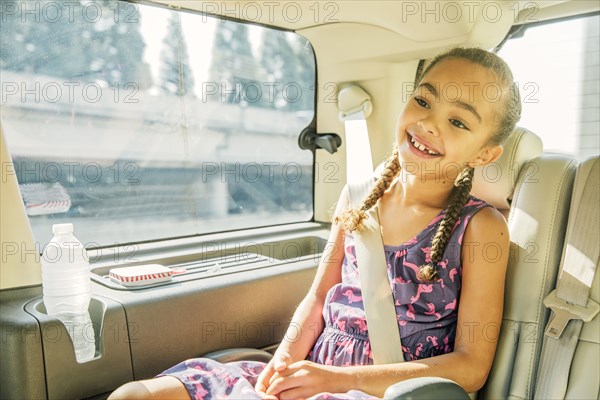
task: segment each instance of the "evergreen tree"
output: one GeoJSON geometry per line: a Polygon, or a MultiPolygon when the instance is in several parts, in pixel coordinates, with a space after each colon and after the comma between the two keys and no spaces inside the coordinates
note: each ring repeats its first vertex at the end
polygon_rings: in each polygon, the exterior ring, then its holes
{"type": "Polygon", "coordinates": [[[169,19],[167,33],[163,41],[163,46],[161,52],[162,67],[161,68],[161,88],[164,93],[180,96],[184,96],[189,94],[193,94],[194,81],[189,64],[187,49],[181,26],[181,22],[178,14],[172,13],[169,19]]]}
{"type": "Polygon", "coordinates": [[[261,64],[266,74],[266,79],[274,88],[273,99],[269,99],[265,96],[264,106],[271,108],[283,108],[290,109],[299,98],[300,94],[296,93],[298,85],[295,64],[295,54],[287,38],[288,34],[279,30],[266,29],[262,35],[261,50],[261,64]]]}
{"type": "MultiPolygon", "coordinates": [[[[110,84],[115,83],[140,82],[140,74],[149,68],[143,61],[144,42],[139,31],[140,24],[119,19],[115,23],[114,12],[115,2],[107,0],[98,1],[93,4],[101,8],[98,15],[102,18],[97,21],[90,15],[86,21],[81,12],[84,3],[64,3],[46,0],[35,3],[38,10],[55,10],[58,6],[63,16],[54,21],[54,15],[39,12],[25,15],[23,20],[20,12],[2,15],[2,23],[0,39],[0,67],[5,70],[27,72],[78,81],[104,81],[110,84]],[[51,4],[51,8],[44,7],[51,4]],[[73,11],[71,15],[69,6],[73,11]]],[[[2,7],[2,11],[13,10],[12,2],[18,11],[23,3],[8,0],[2,7]]]]}
{"type": "Polygon", "coordinates": [[[260,69],[253,57],[252,50],[249,40],[248,28],[245,24],[229,21],[221,21],[217,24],[212,54],[211,66],[209,72],[210,81],[220,86],[220,91],[224,89],[228,92],[225,98],[225,102],[232,103],[248,102],[255,103],[262,99],[263,94],[257,92],[257,86],[262,91],[264,85],[260,81],[260,69]]]}
{"type": "Polygon", "coordinates": [[[143,73],[148,66],[143,61],[145,43],[140,32],[140,24],[134,21],[141,21],[140,16],[136,14],[129,22],[122,13],[118,14],[119,18],[115,18],[115,7],[119,7],[119,3],[112,0],[103,0],[96,3],[102,7],[102,19],[94,24],[90,38],[92,42],[94,55],[90,67],[90,72],[97,79],[103,80],[111,84],[115,82],[123,84],[134,83],[143,88],[148,87],[147,77],[143,73]]]}

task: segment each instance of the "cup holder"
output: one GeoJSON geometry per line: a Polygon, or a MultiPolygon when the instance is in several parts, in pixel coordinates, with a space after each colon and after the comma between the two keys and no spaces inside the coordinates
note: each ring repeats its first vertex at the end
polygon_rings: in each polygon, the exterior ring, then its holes
{"type": "MultiPolygon", "coordinates": [[[[83,362],[89,362],[97,358],[102,356],[102,334],[101,336],[105,312],[107,307],[105,301],[92,296],[88,310],[90,317],[94,333],[95,347],[95,353],[94,358],[83,362]]],[[[54,320],[53,325],[59,323],[63,327],[51,327],[56,329],[57,334],[60,333],[61,335],[65,333],[68,335],[67,329],[61,321],[57,318],[52,316],[48,316],[45,305],[42,298],[39,298],[34,301],[33,307],[36,312],[54,320]],[[65,332],[62,332],[63,328],[65,332]]],[[[84,334],[88,328],[84,326],[84,334]]],[[[71,337],[69,335],[69,339],[72,345],[71,337]]]]}
{"type": "Polygon", "coordinates": [[[92,296],[89,308],[90,317],[94,331],[96,352],[94,358],[81,363],[77,362],[71,338],[65,326],[58,318],[47,315],[45,306],[41,297],[32,300],[25,305],[25,311],[34,317],[38,322],[41,335],[48,399],[79,398],[84,398],[109,391],[121,384],[133,380],[133,372],[130,354],[129,335],[127,331],[127,322],[124,310],[121,304],[113,300],[98,296],[92,296]],[[114,332],[125,333],[120,337],[116,337],[114,332]],[[77,375],[77,379],[72,378],[77,375]],[[97,378],[102,375],[102,379],[97,378]]]}

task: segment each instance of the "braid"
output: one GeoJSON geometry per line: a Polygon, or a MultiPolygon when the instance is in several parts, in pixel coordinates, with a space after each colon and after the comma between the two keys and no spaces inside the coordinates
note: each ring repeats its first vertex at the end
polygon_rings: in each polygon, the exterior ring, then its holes
{"type": "Polygon", "coordinates": [[[447,243],[455,224],[459,217],[463,208],[467,201],[472,186],[474,171],[473,167],[467,167],[460,173],[455,182],[454,187],[450,195],[447,211],[439,226],[433,239],[430,254],[430,263],[421,266],[418,275],[419,280],[431,282],[438,280],[437,265],[441,260],[447,243]]]}
{"type": "Polygon", "coordinates": [[[340,214],[333,218],[334,224],[341,224],[346,231],[350,232],[361,228],[363,222],[367,217],[366,212],[372,208],[383,195],[399,172],[401,168],[398,158],[397,146],[394,150],[393,155],[388,158],[385,163],[384,170],[369,193],[363,201],[360,207],[349,207],[340,214]]]}

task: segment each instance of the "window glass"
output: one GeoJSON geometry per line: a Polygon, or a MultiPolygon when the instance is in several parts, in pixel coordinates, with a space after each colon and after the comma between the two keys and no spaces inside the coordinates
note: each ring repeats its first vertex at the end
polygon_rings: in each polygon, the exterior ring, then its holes
{"type": "Polygon", "coordinates": [[[510,64],[520,88],[523,102],[523,112],[520,125],[531,130],[542,138],[545,151],[563,153],[582,159],[600,153],[600,77],[599,56],[600,52],[599,15],[585,17],[528,27],[523,37],[509,39],[498,53],[510,64]]]}
{"type": "Polygon", "coordinates": [[[137,3],[83,0],[66,2],[46,1],[2,1],[2,25],[0,29],[0,66],[2,90],[2,124],[36,241],[43,245],[51,239],[51,224],[73,222],[76,235],[88,248],[311,220],[313,207],[312,152],[298,148],[298,134],[313,120],[315,75],[314,54],[306,39],[293,33],[137,3]]]}

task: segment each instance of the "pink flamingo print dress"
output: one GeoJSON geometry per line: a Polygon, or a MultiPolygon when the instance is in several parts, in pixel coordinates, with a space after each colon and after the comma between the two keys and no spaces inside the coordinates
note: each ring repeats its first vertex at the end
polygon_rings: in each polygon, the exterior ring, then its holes
{"type": "MultiPolygon", "coordinates": [[[[397,246],[385,246],[388,276],[395,303],[399,330],[405,361],[411,361],[453,352],[462,276],[461,263],[462,240],[469,220],[481,209],[490,205],[470,195],[454,227],[442,259],[438,264],[439,281],[424,284],[417,279],[419,265],[430,261],[430,245],[437,228],[446,211],[442,210],[421,232],[407,242],[397,246]]],[[[343,261],[341,282],[333,286],[328,292],[323,310],[325,327],[308,355],[307,360],[326,365],[344,366],[373,364],[368,334],[368,328],[363,307],[353,236],[345,235],[345,257],[343,261]]],[[[174,376],[184,384],[191,398],[204,400],[228,398],[243,399],[260,399],[254,388],[257,379],[265,364],[260,362],[244,361],[224,364],[205,358],[195,358],[180,363],[160,374],[174,376]]],[[[354,390],[344,393],[321,393],[310,399],[375,399],[370,394],[354,390]]]]}

